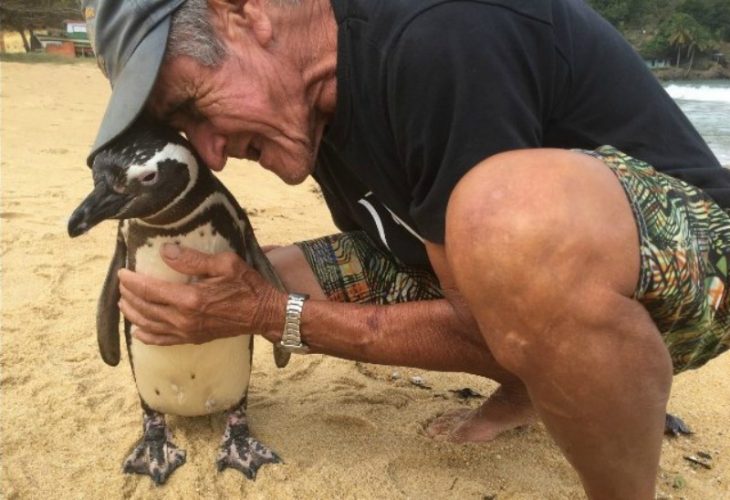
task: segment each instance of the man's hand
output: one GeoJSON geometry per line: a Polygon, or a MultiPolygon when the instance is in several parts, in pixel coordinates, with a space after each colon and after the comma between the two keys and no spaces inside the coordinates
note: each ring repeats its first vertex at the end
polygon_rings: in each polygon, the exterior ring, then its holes
{"type": "Polygon", "coordinates": [[[120,308],[125,317],[136,326],[134,336],[144,343],[156,345],[170,345],[190,343],[199,344],[219,338],[244,334],[265,333],[283,330],[286,295],[279,291],[235,254],[230,252],[211,255],[167,243],[160,252],[168,265],[174,270],[195,277],[195,281],[188,284],[172,283],[149,277],[124,269],[119,271],[121,297],[120,308]]]}

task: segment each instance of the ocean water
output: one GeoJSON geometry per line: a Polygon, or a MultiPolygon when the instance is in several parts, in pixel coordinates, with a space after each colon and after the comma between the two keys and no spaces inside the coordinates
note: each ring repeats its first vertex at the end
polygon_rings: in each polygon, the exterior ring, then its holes
{"type": "Polygon", "coordinates": [[[730,167],[730,80],[713,80],[711,81],[686,81],[666,82],[665,88],[669,94],[677,103],[700,133],[723,165],[730,167]]]}

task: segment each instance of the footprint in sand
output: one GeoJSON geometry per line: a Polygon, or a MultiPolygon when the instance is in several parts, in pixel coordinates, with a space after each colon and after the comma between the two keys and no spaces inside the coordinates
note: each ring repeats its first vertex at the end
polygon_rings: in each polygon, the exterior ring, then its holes
{"type": "Polygon", "coordinates": [[[287,377],[287,379],[292,381],[301,380],[310,376],[315,370],[322,362],[324,358],[321,356],[314,357],[310,360],[307,360],[308,362],[306,366],[302,369],[297,370],[287,377]]]}
{"type": "MultiPolygon", "coordinates": [[[[492,499],[497,497],[494,491],[504,490],[505,479],[503,470],[491,470],[490,485],[485,484],[484,479],[474,475],[468,464],[461,464],[458,458],[458,453],[454,456],[444,455],[437,467],[434,467],[433,457],[426,455],[416,456],[406,453],[388,463],[385,469],[387,476],[398,490],[407,498],[473,498],[492,499]],[[413,472],[421,470],[428,470],[428,481],[424,482],[422,476],[413,472]]],[[[505,498],[513,496],[506,494],[505,498]]],[[[503,498],[501,493],[498,498],[503,498]]]]}
{"type": "Polygon", "coordinates": [[[322,421],[329,426],[338,427],[343,427],[353,431],[362,430],[375,430],[377,427],[370,421],[363,418],[349,415],[337,414],[330,414],[322,417],[322,421]]]}
{"type": "Polygon", "coordinates": [[[359,390],[365,388],[366,385],[353,379],[346,377],[341,377],[334,381],[334,387],[332,390],[335,392],[346,391],[350,391],[353,389],[359,390]]]}
{"type": "Polygon", "coordinates": [[[401,390],[391,389],[386,389],[377,394],[367,394],[353,393],[344,395],[344,397],[338,399],[338,403],[347,405],[354,404],[362,404],[371,407],[376,405],[387,406],[399,409],[404,407],[413,401],[413,398],[401,390]]]}
{"type": "Polygon", "coordinates": [[[7,388],[13,386],[22,386],[26,384],[31,378],[27,375],[3,375],[0,379],[0,386],[7,388]]]}
{"type": "Polygon", "coordinates": [[[25,218],[29,217],[29,215],[24,213],[18,212],[7,211],[5,212],[0,212],[0,219],[5,220],[12,220],[21,218],[25,218]]]}
{"type": "Polygon", "coordinates": [[[66,148],[44,148],[46,149],[41,149],[41,151],[39,152],[46,153],[56,155],[61,155],[69,153],[69,150],[66,148]]]}

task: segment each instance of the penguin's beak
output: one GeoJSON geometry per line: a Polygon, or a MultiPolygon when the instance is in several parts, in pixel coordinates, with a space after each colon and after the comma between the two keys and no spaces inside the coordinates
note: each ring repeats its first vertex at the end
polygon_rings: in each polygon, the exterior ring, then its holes
{"type": "Polygon", "coordinates": [[[85,233],[90,229],[102,221],[113,217],[119,214],[131,199],[129,195],[119,193],[111,189],[103,182],[98,182],[94,189],[71,215],[68,224],[68,233],[71,238],[75,237],[85,233]]]}

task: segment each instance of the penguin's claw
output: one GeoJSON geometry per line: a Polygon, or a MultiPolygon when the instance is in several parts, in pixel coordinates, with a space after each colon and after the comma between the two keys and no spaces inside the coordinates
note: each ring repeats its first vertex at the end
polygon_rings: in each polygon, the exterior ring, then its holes
{"type": "Polygon", "coordinates": [[[222,471],[227,468],[231,468],[236,469],[243,473],[248,479],[255,480],[258,469],[266,463],[280,463],[281,459],[277,454],[258,441],[254,438],[249,436],[241,439],[225,440],[220,449],[217,461],[218,470],[222,471]]]}
{"type": "Polygon", "coordinates": [[[282,462],[281,458],[273,451],[250,435],[244,408],[240,407],[229,413],[226,430],[224,434],[216,463],[220,472],[227,468],[232,468],[240,471],[249,479],[255,479],[258,469],[268,463],[278,463],[282,462]]]}
{"type": "Polygon", "coordinates": [[[186,451],[178,448],[171,440],[171,435],[161,415],[160,418],[145,418],[145,431],[143,436],[137,444],[132,452],[125,460],[123,467],[124,473],[132,473],[150,476],[157,486],[164,484],[171,474],[186,461],[186,451]]]}

